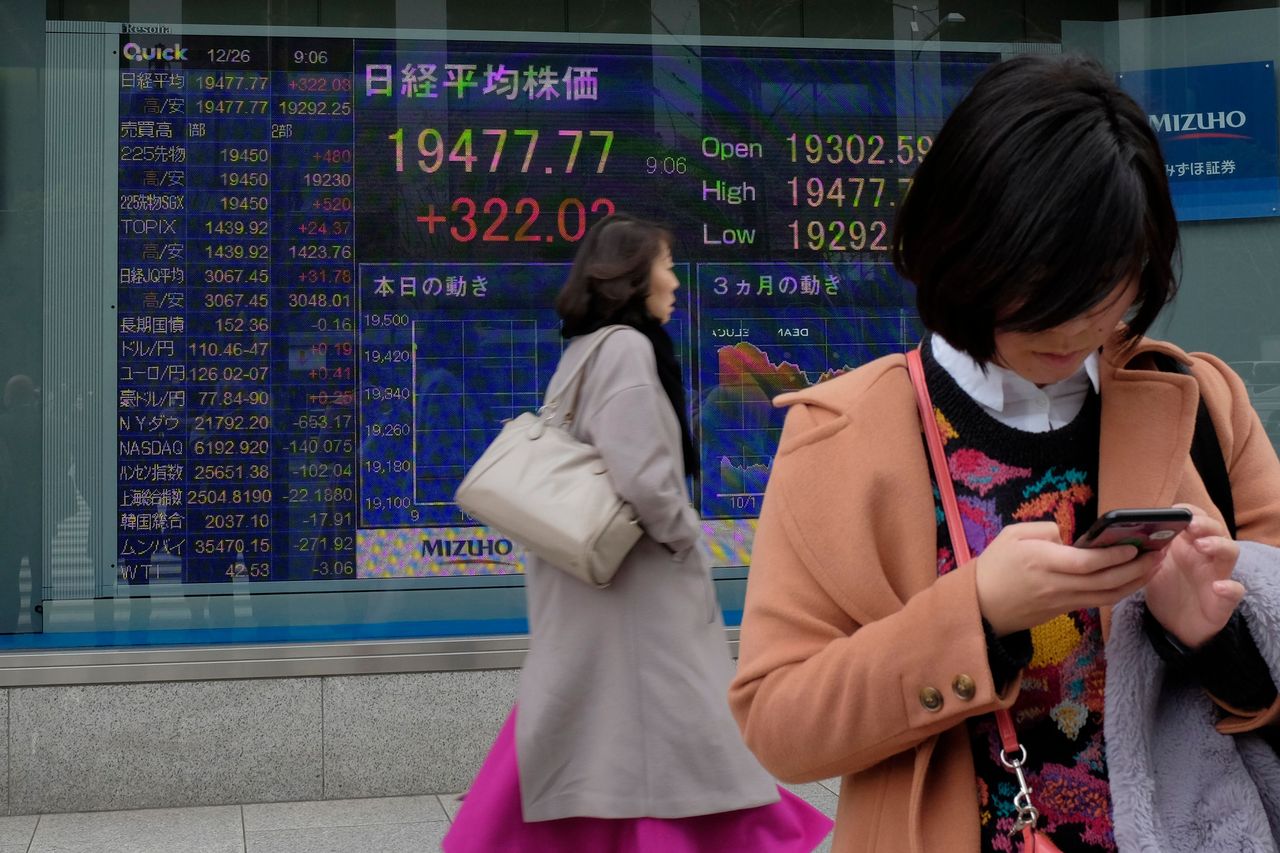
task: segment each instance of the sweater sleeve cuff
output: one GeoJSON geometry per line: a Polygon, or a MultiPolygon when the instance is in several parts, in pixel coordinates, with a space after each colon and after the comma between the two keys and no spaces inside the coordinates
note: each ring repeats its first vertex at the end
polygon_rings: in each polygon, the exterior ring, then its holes
{"type": "Polygon", "coordinates": [[[1189,649],[1167,631],[1144,605],[1143,622],[1145,631],[1156,652],[1170,668],[1193,679],[1222,704],[1248,712],[1254,712],[1270,707],[1277,699],[1277,688],[1250,632],[1245,617],[1238,609],[1222,630],[1199,648],[1189,649]]]}
{"type": "Polygon", "coordinates": [[[1026,630],[1018,631],[1003,637],[997,637],[989,622],[983,618],[982,625],[986,642],[989,665],[997,692],[1003,693],[1006,688],[1029,663],[1032,657],[1032,645],[1030,631],[1026,630]]]}

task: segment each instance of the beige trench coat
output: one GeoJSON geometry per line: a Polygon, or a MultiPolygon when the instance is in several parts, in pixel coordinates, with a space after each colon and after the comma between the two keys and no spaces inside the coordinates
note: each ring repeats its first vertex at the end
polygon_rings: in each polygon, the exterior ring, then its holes
{"type": "MultiPolygon", "coordinates": [[[[521,677],[516,714],[516,739],[524,819],[531,822],[575,816],[676,818],[752,807],[778,801],[776,783],[747,750],[728,708],[727,691],[734,670],[707,563],[696,545],[702,534],[686,488],[678,422],[659,381],[652,346],[640,332],[628,328],[612,334],[590,358],[572,431],[598,448],[620,495],[635,508],[645,533],[623,563],[611,587],[598,590],[537,559],[530,560],[526,579],[532,645],[521,677]]],[[[553,396],[582,357],[586,346],[580,337],[567,347],[547,393],[553,396]]]]}

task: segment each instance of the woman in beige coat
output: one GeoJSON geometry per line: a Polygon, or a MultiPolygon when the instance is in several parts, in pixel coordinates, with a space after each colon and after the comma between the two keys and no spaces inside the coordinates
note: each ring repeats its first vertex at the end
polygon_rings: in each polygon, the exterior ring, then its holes
{"type": "MultiPolygon", "coordinates": [[[[1139,838],[1110,783],[1143,757],[1110,749],[1114,685],[1108,683],[1112,606],[1135,604],[1168,683],[1189,683],[1218,702],[1216,739],[1212,711],[1199,726],[1218,749],[1251,751],[1280,717],[1274,662],[1260,657],[1280,608],[1232,578],[1244,546],[1269,579],[1280,571],[1280,464],[1239,379],[1221,361],[1141,337],[1173,293],[1177,228],[1159,148],[1145,114],[1099,66],[1076,58],[1021,57],[993,67],[953,112],[918,171],[895,225],[895,262],[918,289],[926,377],[973,560],[958,565],[941,512],[903,356],[889,356],[778,402],[789,407],[755,541],[731,704],[749,745],[766,767],[788,782],[843,776],[834,847],[836,853],[1013,851],[1018,779],[1002,763],[993,710],[1010,709],[1027,756],[1026,773],[1040,828],[1064,851],[1166,850],[1139,838]],[[1191,507],[1195,520],[1165,550],[1141,555],[1131,544],[1087,550],[1071,545],[1095,517],[1113,508],[1191,507]],[[1188,453],[1203,399],[1226,463],[1238,542],[1188,453]]],[[[1208,802],[1187,822],[1205,839],[1238,803],[1208,802]]],[[[1203,849],[1274,850],[1255,837],[1203,849]]]]}
{"type": "Polygon", "coordinates": [[[607,589],[596,589],[544,561],[533,559],[526,574],[531,642],[514,711],[469,792],[445,844],[445,851],[628,851],[661,853],[811,851],[830,830],[830,820],[776,784],[745,747],[724,698],[734,670],[707,562],[699,546],[702,528],[689,500],[685,477],[696,473],[697,457],[688,433],[682,383],[672,343],[662,327],[675,309],[676,280],[666,231],[628,216],[614,214],[588,231],[556,305],[569,343],[548,389],[548,399],[558,395],[591,346],[588,334],[607,325],[622,325],[591,354],[571,423],[574,435],[598,448],[616,491],[634,508],[644,532],[607,589]]]}

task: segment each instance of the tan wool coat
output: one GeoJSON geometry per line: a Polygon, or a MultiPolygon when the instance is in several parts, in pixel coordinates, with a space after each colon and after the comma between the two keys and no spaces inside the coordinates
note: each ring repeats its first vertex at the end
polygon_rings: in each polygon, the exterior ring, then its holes
{"type": "MultiPolygon", "coordinates": [[[[738,672],[730,691],[730,703],[750,748],[782,781],[801,782],[843,776],[833,849],[837,853],[978,853],[980,839],[974,768],[965,719],[1014,704],[1018,682],[997,695],[988,663],[972,563],[938,577],[934,500],[918,415],[903,356],[887,356],[842,377],[778,400],[790,408],[760,517],[745,605],[738,672]],[[920,701],[926,687],[943,692],[942,708],[932,711],[920,701]]],[[[1143,340],[1126,350],[1114,340],[1102,350],[1098,513],[1122,507],[1158,507],[1186,501],[1217,514],[1188,456],[1199,397],[1203,393],[1228,464],[1240,538],[1280,546],[1280,464],[1238,377],[1212,355],[1189,356],[1169,344],[1143,340]],[[1190,365],[1194,376],[1156,371],[1144,352],[1165,352],[1190,365]]],[[[1218,729],[1243,731],[1274,723],[1280,715],[1280,700],[1270,709],[1250,716],[1228,715],[1218,729]]]]}
{"type": "MultiPolygon", "coordinates": [[[[626,329],[610,334],[588,363],[572,431],[599,449],[617,492],[636,509],[644,532],[607,589],[597,589],[548,564],[532,559],[526,578],[532,644],[520,680],[516,718],[516,745],[524,819],[534,821],[580,816],[608,818],[650,817],[676,818],[736,810],[779,801],[776,784],[747,749],[729,711],[726,693],[734,669],[707,562],[696,545],[703,535],[686,488],[678,421],[658,378],[652,345],[638,330],[626,329]]],[[[547,394],[553,397],[582,358],[587,343],[581,337],[568,345],[547,394]]]]}

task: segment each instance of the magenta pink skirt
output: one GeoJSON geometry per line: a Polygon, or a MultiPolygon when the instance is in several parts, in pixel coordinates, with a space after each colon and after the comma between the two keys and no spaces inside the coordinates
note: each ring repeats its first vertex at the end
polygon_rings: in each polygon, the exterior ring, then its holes
{"type": "Polygon", "coordinates": [[[580,817],[528,823],[523,821],[515,743],[515,712],[513,708],[442,843],[444,853],[564,853],[569,850],[597,853],[703,853],[710,851],[750,851],[754,853],[811,853],[832,829],[832,821],[803,800],[780,787],[780,801],[766,806],[678,819],[641,818],[609,819],[580,817]]]}

